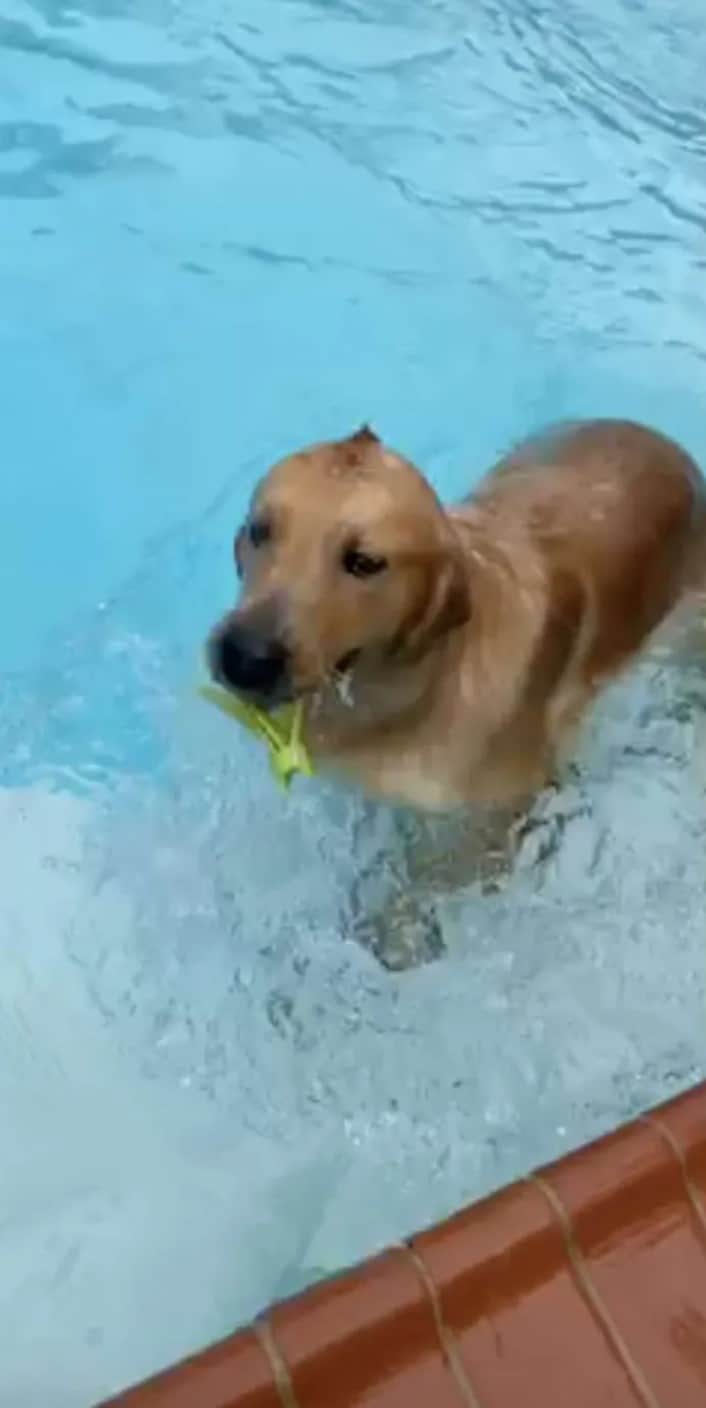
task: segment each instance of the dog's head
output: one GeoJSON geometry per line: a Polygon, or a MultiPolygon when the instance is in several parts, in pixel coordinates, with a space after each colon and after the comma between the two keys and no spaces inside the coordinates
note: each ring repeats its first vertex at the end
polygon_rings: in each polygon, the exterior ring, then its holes
{"type": "Polygon", "coordinates": [[[242,586],[239,604],[214,628],[209,645],[211,669],[218,682],[265,707],[317,690],[346,672],[359,660],[372,666],[387,660],[418,660],[440,636],[461,624],[469,614],[468,590],[460,549],[450,523],[433,491],[413,465],[384,446],[366,426],[346,440],[318,445],[286,458],[273,467],[255,491],[246,522],[235,538],[235,559],[242,586]]]}

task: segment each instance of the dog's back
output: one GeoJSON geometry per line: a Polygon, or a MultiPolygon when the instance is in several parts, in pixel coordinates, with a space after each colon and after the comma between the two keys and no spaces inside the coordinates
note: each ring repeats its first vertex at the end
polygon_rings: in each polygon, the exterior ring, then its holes
{"type": "Polygon", "coordinates": [[[525,512],[532,534],[555,571],[569,568],[584,577],[602,631],[592,666],[599,672],[616,668],[623,657],[635,651],[703,571],[701,557],[706,519],[706,485],[696,464],[678,444],[655,431],[630,422],[596,421],[561,428],[520,448],[492,476],[484,496],[499,506],[511,495],[514,512],[525,512]]]}
{"type": "MultiPolygon", "coordinates": [[[[500,543],[522,524],[521,550],[540,562],[546,586],[545,614],[528,675],[528,689],[524,702],[525,724],[541,715],[550,748],[556,747],[597,689],[631,660],[690,589],[703,581],[706,543],[706,501],[704,481],[694,461],[675,442],[645,427],[628,422],[598,421],[563,426],[526,442],[500,462],[459,514],[483,525],[483,533],[500,543]]],[[[510,736],[508,746],[517,748],[517,738],[510,736]]]]}

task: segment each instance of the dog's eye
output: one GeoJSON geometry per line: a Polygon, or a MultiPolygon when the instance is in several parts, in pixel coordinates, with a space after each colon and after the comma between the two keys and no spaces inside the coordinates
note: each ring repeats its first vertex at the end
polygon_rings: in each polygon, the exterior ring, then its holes
{"type": "Polygon", "coordinates": [[[256,549],[262,546],[270,540],[271,536],[271,526],[268,520],[264,519],[254,519],[250,524],[248,530],[248,535],[251,546],[256,549]]]}
{"type": "Polygon", "coordinates": [[[343,554],[342,563],[344,570],[351,575],[360,578],[368,578],[381,572],[388,566],[385,558],[372,556],[350,547],[343,554]]]}

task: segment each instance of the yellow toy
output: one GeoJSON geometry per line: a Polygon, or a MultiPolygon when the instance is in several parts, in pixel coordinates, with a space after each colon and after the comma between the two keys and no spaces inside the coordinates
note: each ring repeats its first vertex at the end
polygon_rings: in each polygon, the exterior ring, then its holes
{"type": "Polygon", "coordinates": [[[303,706],[301,702],[285,706],[272,714],[239,699],[225,690],[213,685],[202,685],[199,692],[203,698],[247,728],[256,736],[264,740],[267,746],[271,771],[279,785],[287,792],[294,776],[299,773],[305,776],[313,776],[313,768],[307,748],[302,738],[303,706]]]}

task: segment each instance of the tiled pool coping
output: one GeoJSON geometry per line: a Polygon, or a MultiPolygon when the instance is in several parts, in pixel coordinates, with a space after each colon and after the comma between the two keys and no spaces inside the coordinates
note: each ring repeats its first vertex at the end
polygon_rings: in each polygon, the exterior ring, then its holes
{"type": "Polygon", "coordinates": [[[113,1408],[320,1408],[554,1408],[701,1408],[706,1404],[706,1082],[628,1126],[458,1214],[427,1232],[274,1308],[253,1325],[111,1401],[113,1408]]]}

